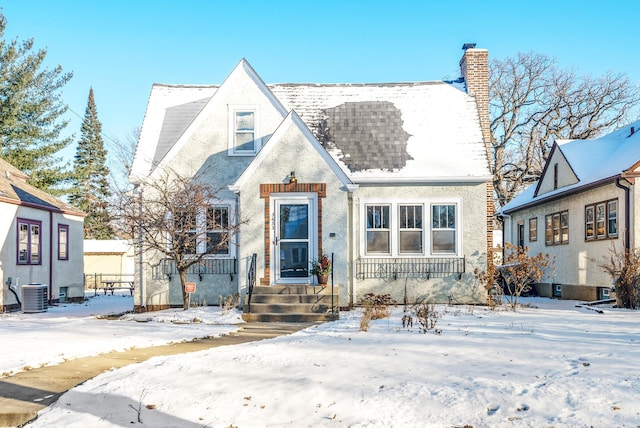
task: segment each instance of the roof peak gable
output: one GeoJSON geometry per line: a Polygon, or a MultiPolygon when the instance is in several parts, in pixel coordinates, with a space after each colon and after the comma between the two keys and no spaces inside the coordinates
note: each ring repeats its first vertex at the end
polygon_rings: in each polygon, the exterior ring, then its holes
{"type": "Polygon", "coordinates": [[[348,190],[352,190],[357,187],[340,167],[335,160],[324,148],[297,113],[293,110],[291,110],[265,144],[257,155],[240,176],[229,188],[232,192],[239,192],[246,182],[256,171],[273,150],[278,142],[291,127],[295,127],[298,131],[302,133],[306,140],[324,160],[336,176],[348,190]]]}
{"type": "Polygon", "coordinates": [[[571,164],[563,152],[560,145],[555,141],[545,164],[539,180],[538,180],[534,194],[534,197],[578,183],[580,179],[573,168],[571,164]]]}

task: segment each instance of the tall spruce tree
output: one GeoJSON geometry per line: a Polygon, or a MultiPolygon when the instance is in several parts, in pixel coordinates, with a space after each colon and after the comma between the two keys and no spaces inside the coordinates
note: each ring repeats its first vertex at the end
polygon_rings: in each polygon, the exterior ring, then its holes
{"type": "Polygon", "coordinates": [[[106,164],[106,153],[102,136],[102,127],[98,117],[92,87],[89,92],[88,102],[82,125],[81,138],[78,144],[74,160],[74,165],[72,181],[69,198],[70,203],[88,214],[84,223],[84,236],[88,239],[111,239],[115,235],[110,224],[109,201],[111,194],[108,181],[109,170],[106,164]]]}
{"type": "Polygon", "coordinates": [[[46,49],[33,51],[34,41],[31,39],[21,42],[16,39],[9,41],[4,40],[6,17],[0,12],[0,156],[30,176],[29,183],[53,194],[64,194],[64,184],[68,177],[68,171],[57,154],[71,143],[72,137],[62,137],[61,133],[68,124],[68,120],[62,120],[62,116],[67,110],[67,106],[61,101],[60,90],[72,77],[72,73],[63,73],[61,66],[51,69],[43,69],[42,65],[47,53],[46,49]]]}

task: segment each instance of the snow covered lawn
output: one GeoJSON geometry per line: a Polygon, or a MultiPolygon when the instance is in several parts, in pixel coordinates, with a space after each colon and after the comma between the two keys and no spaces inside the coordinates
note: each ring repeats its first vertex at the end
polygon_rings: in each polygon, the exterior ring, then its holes
{"type": "Polygon", "coordinates": [[[237,329],[233,324],[242,323],[239,312],[221,316],[219,311],[211,308],[193,309],[186,313],[181,310],[174,310],[132,315],[128,315],[119,320],[110,320],[97,318],[113,314],[120,314],[133,310],[133,299],[127,291],[125,295],[100,295],[93,297],[81,304],[64,304],[49,307],[47,312],[39,313],[18,313],[0,314],[0,335],[2,346],[6,352],[0,353],[0,377],[43,366],[58,364],[64,360],[96,355],[112,351],[120,351],[135,347],[140,348],[185,341],[205,337],[216,337],[237,329]],[[198,317],[198,323],[182,324],[198,317]]]}
{"type": "MultiPolygon", "coordinates": [[[[421,334],[416,322],[411,330],[402,327],[402,307],[395,308],[390,319],[373,321],[368,332],[359,332],[361,311],[342,312],[340,321],[318,325],[285,337],[169,357],[159,357],[98,376],[62,396],[56,404],[42,411],[33,426],[52,427],[114,427],[142,425],[152,427],[390,427],[465,427],[636,427],[640,422],[640,312],[605,308],[603,314],[574,306],[577,302],[535,298],[522,300],[532,306],[513,312],[483,308],[437,306],[439,333],[421,334]]],[[[75,352],[91,353],[89,349],[81,350],[86,337],[102,336],[104,340],[130,324],[136,327],[135,339],[143,343],[163,334],[162,323],[94,320],[87,317],[68,318],[65,324],[56,323],[61,314],[39,314],[40,322],[33,321],[34,315],[2,316],[0,323],[3,338],[6,324],[32,323],[32,329],[46,321],[57,325],[47,330],[54,339],[69,329],[77,332],[56,347],[68,357],[72,356],[66,345],[78,341],[75,352]]],[[[173,328],[200,329],[200,324],[183,325],[164,323],[173,328]]],[[[20,350],[22,341],[12,338],[15,349],[20,350]]],[[[212,317],[219,313],[217,308],[208,308],[212,317]]],[[[23,328],[20,334],[26,337],[33,333],[23,328]]]]}

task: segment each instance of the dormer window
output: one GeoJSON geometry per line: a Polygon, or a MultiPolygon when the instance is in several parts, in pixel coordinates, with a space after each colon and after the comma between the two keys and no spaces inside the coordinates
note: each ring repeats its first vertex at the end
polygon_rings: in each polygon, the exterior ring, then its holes
{"type": "Polygon", "coordinates": [[[237,106],[230,109],[229,144],[229,155],[242,156],[250,155],[255,155],[260,148],[258,133],[258,111],[257,107],[243,107],[237,106]]]}

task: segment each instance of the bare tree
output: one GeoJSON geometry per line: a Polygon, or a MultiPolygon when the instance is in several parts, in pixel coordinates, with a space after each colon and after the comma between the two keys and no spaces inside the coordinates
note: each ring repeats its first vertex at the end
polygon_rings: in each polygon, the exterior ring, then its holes
{"type": "Polygon", "coordinates": [[[136,150],[137,143],[140,132],[140,128],[132,128],[124,138],[108,139],[109,150],[109,154],[108,158],[109,164],[111,182],[113,189],[111,190],[115,192],[129,186],[127,179],[131,171],[131,167],[136,150]]]}
{"type": "Polygon", "coordinates": [[[151,252],[153,257],[158,254],[167,258],[174,264],[180,278],[184,310],[189,309],[189,296],[186,290],[187,271],[192,266],[201,262],[205,256],[218,253],[222,250],[226,250],[239,227],[239,223],[234,223],[228,212],[215,207],[220,190],[198,177],[186,177],[168,169],[161,172],[160,176],[138,185],[135,192],[121,192],[119,196],[114,225],[119,228],[120,236],[141,237],[136,249],[136,254],[151,252]]]}
{"type": "Polygon", "coordinates": [[[608,73],[599,77],[577,76],[573,71],[558,69],[555,60],[545,55],[530,53],[519,53],[516,57],[503,60],[493,60],[490,65],[490,107],[492,143],[492,166],[497,204],[504,206],[525,187],[539,178],[545,161],[555,139],[583,139],[592,138],[625,124],[640,100],[640,88],[624,74],[608,73]]]}
{"type": "Polygon", "coordinates": [[[510,309],[515,311],[517,307],[519,298],[525,293],[529,292],[535,283],[539,283],[544,276],[553,273],[555,261],[549,254],[540,253],[533,256],[529,254],[529,247],[521,247],[505,243],[505,259],[503,265],[495,267],[490,264],[487,271],[474,270],[474,278],[483,285],[490,295],[490,305],[498,304],[493,298],[504,296],[510,309]]]}
{"type": "Polygon", "coordinates": [[[599,266],[610,275],[615,284],[616,302],[616,306],[631,309],[640,309],[640,249],[626,249],[621,252],[613,245],[609,257],[600,261],[599,266]]]}

